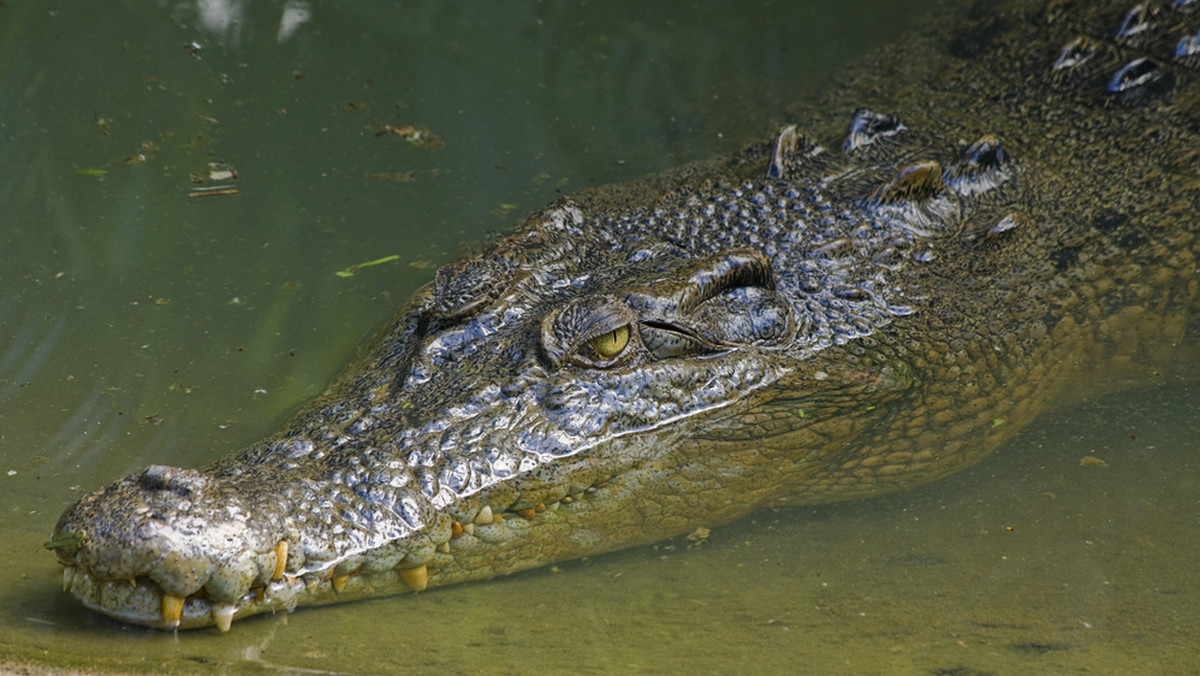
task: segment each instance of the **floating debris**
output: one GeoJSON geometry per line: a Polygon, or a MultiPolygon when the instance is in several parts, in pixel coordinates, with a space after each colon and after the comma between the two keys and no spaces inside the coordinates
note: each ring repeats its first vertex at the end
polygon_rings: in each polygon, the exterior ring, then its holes
{"type": "Polygon", "coordinates": [[[427,150],[437,150],[444,146],[442,138],[428,129],[413,125],[394,125],[383,123],[377,123],[373,126],[376,130],[376,136],[390,136],[400,138],[420,148],[427,150]]]}
{"type": "Polygon", "coordinates": [[[219,181],[238,180],[238,174],[236,170],[232,165],[222,162],[209,162],[202,171],[192,172],[189,176],[194,184],[205,184],[219,181]]]}
{"type": "Polygon", "coordinates": [[[518,204],[506,203],[500,203],[497,208],[492,210],[490,213],[495,216],[499,217],[503,217],[507,215],[518,207],[518,204]]]}
{"type": "Polygon", "coordinates": [[[124,164],[144,164],[153,158],[159,147],[154,141],[147,140],[138,145],[138,152],[122,158],[121,162],[124,164]]]}
{"type": "Polygon", "coordinates": [[[412,181],[416,179],[416,175],[414,171],[408,171],[406,172],[385,172],[367,173],[365,176],[368,180],[391,181],[403,183],[412,181]]]}
{"type": "Polygon", "coordinates": [[[188,193],[188,197],[216,196],[238,194],[240,190],[232,183],[240,178],[237,171],[232,165],[222,162],[211,162],[206,164],[204,168],[190,173],[189,178],[192,184],[203,187],[194,188],[188,193]]]}
{"type": "Polygon", "coordinates": [[[192,190],[188,193],[188,197],[193,198],[197,197],[220,196],[237,194],[241,191],[237,188],[229,187],[215,187],[211,188],[204,188],[192,190]]]}
{"type": "Polygon", "coordinates": [[[400,255],[390,255],[378,259],[353,265],[341,270],[334,272],[337,276],[345,278],[351,277],[359,270],[364,268],[378,265],[399,259],[400,255]]]}
{"type": "Polygon", "coordinates": [[[194,151],[206,146],[214,144],[215,140],[202,133],[198,133],[190,140],[180,145],[180,147],[188,151],[194,151]]]}

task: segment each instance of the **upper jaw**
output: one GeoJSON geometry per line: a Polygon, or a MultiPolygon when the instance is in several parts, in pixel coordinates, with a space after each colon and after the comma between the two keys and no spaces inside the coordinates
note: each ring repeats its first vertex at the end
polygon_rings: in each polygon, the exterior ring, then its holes
{"type": "Polygon", "coordinates": [[[63,514],[47,547],[54,550],[64,567],[64,587],[75,593],[85,604],[115,616],[157,626],[178,626],[184,598],[201,597],[221,614],[241,603],[251,590],[280,579],[288,557],[282,525],[254,514],[244,496],[235,488],[199,471],[154,465],[84,497],[63,514]],[[161,606],[161,612],[146,615],[152,606],[161,606]]]}

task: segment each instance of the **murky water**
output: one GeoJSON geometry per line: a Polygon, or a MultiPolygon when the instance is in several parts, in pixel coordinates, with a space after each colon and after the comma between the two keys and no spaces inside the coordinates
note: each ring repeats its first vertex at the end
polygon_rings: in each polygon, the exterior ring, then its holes
{"type": "Polygon", "coordinates": [[[649,173],[765,138],[786,118],[782,110],[837,65],[912,24],[915,3],[588,3],[194,2],[9,3],[0,7],[0,536],[7,583],[0,591],[0,664],[94,671],[215,672],[265,671],[503,673],[681,672],[942,673],[1188,673],[1198,661],[1200,540],[1197,393],[1183,385],[1107,399],[1044,419],[997,456],[961,476],[904,495],[843,506],[763,513],[716,531],[698,548],[682,540],[479,584],[238,622],[228,636],[205,630],[176,635],[127,626],[90,613],[59,591],[60,569],[42,546],[61,510],[82,493],[153,462],[200,466],[271,431],[302,402],[320,391],[373,326],[468,243],[509,226],[562,193],[649,173]],[[335,272],[394,254],[397,258],[341,278],[335,272]],[[1080,466],[1088,452],[1106,459],[1106,468],[1080,466]]]}

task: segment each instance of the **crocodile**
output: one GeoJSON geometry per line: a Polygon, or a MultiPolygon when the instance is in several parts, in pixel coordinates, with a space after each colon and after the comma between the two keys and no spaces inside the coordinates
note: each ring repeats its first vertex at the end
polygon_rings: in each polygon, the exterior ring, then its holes
{"type": "Polygon", "coordinates": [[[944,18],[850,66],[769,140],[715,160],[558,200],[438,272],[392,318],[339,379],[278,433],[199,470],[156,465],[90,493],[64,512],[49,543],[63,568],[63,586],[86,606],[121,620],[165,629],[210,626],[229,631],[233,618],[482,579],[674,537],[729,522],[761,508],[859,499],[917,486],[969,466],[1000,446],[1040,413],[1099,392],[1195,373],[1200,310],[1200,177],[1200,1],[1123,3],[1089,0],[1017,1],[944,18]]]}

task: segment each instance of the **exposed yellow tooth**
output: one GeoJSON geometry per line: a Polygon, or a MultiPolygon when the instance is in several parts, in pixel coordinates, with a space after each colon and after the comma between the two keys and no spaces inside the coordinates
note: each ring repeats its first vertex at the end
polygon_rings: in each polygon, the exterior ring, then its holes
{"type": "Polygon", "coordinates": [[[287,561],[289,544],[287,540],[280,540],[275,549],[276,563],[271,578],[273,580],[278,580],[282,578],[287,561]]]}
{"type": "Polygon", "coordinates": [[[63,592],[68,591],[76,573],[76,570],[75,566],[66,566],[63,570],[63,592]]]}
{"type": "Polygon", "coordinates": [[[181,619],[183,605],[185,598],[171,595],[164,592],[162,596],[162,613],[164,623],[173,628],[178,627],[181,619]]]}
{"type": "Polygon", "coordinates": [[[517,510],[517,514],[522,517],[528,520],[533,520],[536,516],[537,510],[531,508],[529,509],[517,510]]]}
{"type": "Polygon", "coordinates": [[[229,632],[236,608],[234,604],[214,604],[212,606],[212,614],[217,627],[223,632],[229,632]]]}
{"type": "Polygon", "coordinates": [[[450,544],[448,540],[437,547],[437,551],[444,553],[450,553],[450,544]]]}
{"type": "Polygon", "coordinates": [[[491,524],[494,519],[493,513],[491,507],[485,505],[477,514],[474,520],[475,524],[491,524]]]}
{"type": "Polygon", "coordinates": [[[452,537],[457,537],[461,536],[464,531],[463,525],[456,521],[451,523],[451,531],[452,537]]]}
{"type": "Polygon", "coordinates": [[[420,567],[399,571],[400,576],[409,587],[415,592],[423,591],[427,587],[428,579],[428,570],[426,565],[421,565],[420,567]]]}
{"type": "Polygon", "coordinates": [[[467,534],[473,536],[475,531],[475,523],[468,523],[463,525],[463,531],[467,534]]]}
{"type": "Polygon", "coordinates": [[[341,593],[344,589],[350,576],[348,573],[344,575],[336,576],[332,577],[332,584],[335,591],[341,593]]]}

